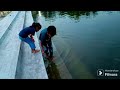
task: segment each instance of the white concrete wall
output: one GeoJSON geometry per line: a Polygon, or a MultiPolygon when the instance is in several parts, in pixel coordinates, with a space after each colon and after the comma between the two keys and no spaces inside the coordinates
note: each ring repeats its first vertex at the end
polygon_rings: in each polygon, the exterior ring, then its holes
{"type": "Polygon", "coordinates": [[[4,18],[0,21],[0,39],[1,39],[7,30],[10,25],[11,23],[12,25],[12,21],[13,22],[15,18],[18,13],[18,11],[14,11],[9,14],[4,18]]]}
{"type": "MultiPolygon", "coordinates": [[[[7,17],[3,20],[5,24],[5,20],[6,22],[7,28],[8,26],[10,27],[6,29],[8,30],[5,29],[2,31],[6,30],[7,32],[7,33],[5,32],[4,36],[5,36],[2,41],[2,43],[0,43],[0,79],[14,79],[15,77],[17,64],[19,53],[20,45],[20,41],[18,37],[18,34],[21,29],[23,29],[23,25],[24,21],[25,13],[24,11],[21,12],[19,11],[18,15],[17,12],[11,12],[16,14],[12,14],[12,15],[7,17]],[[11,22],[12,20],[12,23],[8,25],[7,22],[7,21],[11,22]],[[17,17],[16,15],[17,13],[17,17]]],[[[2,28],[6,28],[5,25],[4,27],[0,27],[2,28]]]]}

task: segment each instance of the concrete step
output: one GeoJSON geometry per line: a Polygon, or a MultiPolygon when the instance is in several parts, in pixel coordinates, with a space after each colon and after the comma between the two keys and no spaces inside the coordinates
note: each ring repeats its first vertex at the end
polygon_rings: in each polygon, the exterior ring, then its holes
{"type": "MultiPolygon", "coordinates": [[[[3,26],[1,27],[5,29],[2,30],[5,31],[4,38],[2,42],[1,44],[0,42],[0,79],[14,79],[15,77],[16,69],[18,60],[20,45],[21,41],[20,41],[18,36],[19,32],[19,31],[23,29],[24,20],[25,16],[25,12],[23,11],[19,12],[21,11],[17,12],[11,12],[14,13],[10,15],[12,16],[8,16],[4,18],[1,22],[1,24],[3,20],[4,24],[6,21],[5,27],[3,26]],[[7,24],[11,22],[12,22],[11,24],[7,24]],[[6,28],[6,24],[7,26],[9,28],[6,28]],[[11,18],[13,19],[10,19],[11,18]]],[[[1,36],[3,36],[2,34],[1,36]]]]}
{"type": "MultiPolygon", "coordinates": [[[[22,41],[21,46],[19,56],[18,62],[16,75],[16,79],[48,79],[47,73],[46,70],[43,59],[41,51],[40,52],[35,54],[31,53],[31,49],[27,43],[23,42],[22,41]]],[[[32,25],[33,21],[33,17],[32,16],[31,11],[27,11],[26,14],[24,26],[24,28],[29,26],[32,25]]],[[[36,49],[40,49],[38,39],[36,33],[34,37],[35,41],[36,49]]]]}
{"type": "Polygon", "coordinates": [[[6,36],[5,34],[6,34],[8,30],[7,30],[10,25],[11,25],[18,13],[18,11],[14,11],[12,12],[5,17],[0,21],[0,44],[2,41],[6,36]]]}

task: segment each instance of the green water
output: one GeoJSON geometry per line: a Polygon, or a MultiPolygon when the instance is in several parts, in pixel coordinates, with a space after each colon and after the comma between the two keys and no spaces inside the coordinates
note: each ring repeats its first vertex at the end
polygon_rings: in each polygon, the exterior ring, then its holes
{"type": "MultiPolygon", "coordinates": [[[[120,70],[120,12],[118,11],[100,11],[88,12],[71,11],[65,12],[61,11],[57,12],[43,12],[42,10],[41,15],[43,15],[39,17],[39,20],[43,27],[44,28],[49,26],[50,25],[55,25],[57,29],[57,36],[54,37],[53,40],[57,50],[60,55],[73,79],[91,79],[108,78],[112,79],[116,78],[120,78],[120,74],[118,71],[118,76],[116,77],[101,76],[97,76],[97,71],[98,69],[109,70],[120,70]]],[[[58,64],[60,65],[61,64],[62,66],[62,63],[58,64]]],[[[56,62],[59,63],[59,61],[56,62]]]]}

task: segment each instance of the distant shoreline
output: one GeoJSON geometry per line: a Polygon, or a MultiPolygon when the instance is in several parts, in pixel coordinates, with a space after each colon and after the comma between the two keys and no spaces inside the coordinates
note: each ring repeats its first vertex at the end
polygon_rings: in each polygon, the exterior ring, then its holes
{"type": "Polygon", "coordinates": [[[0,21],[10,13],[12,11],[0,11],[0,21]]]}

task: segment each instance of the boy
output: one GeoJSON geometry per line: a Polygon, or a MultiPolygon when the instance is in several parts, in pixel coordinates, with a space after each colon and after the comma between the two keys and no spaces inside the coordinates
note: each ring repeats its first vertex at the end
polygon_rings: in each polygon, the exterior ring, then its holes
{"type": "Polygon", "coordinates": [[[48,58],[52,60],[53,58],[53,49],[51,39],[55,34],[56,36],[56,27],[54,26],[49,26],[49,27],[42,30],[40,34],[39,39],[40,40],[42,49],[45,49],[43,50],[47,57],[48,58]]]}
{"type": "Polygon", "coordinates": [[[35,21],[31,26],[27,27],[20,31],[19,36],[20,39],[25,42],[28,43],[31,48],[32,53],[36,53],[40,51],[41,50],[35,50],[36,47],[35,46],[34,42],[35,42],[33,37],[35,34],[35,32],[37,32],[41,29],[41,25],[39,23],[35,23],[35,21]]]}

